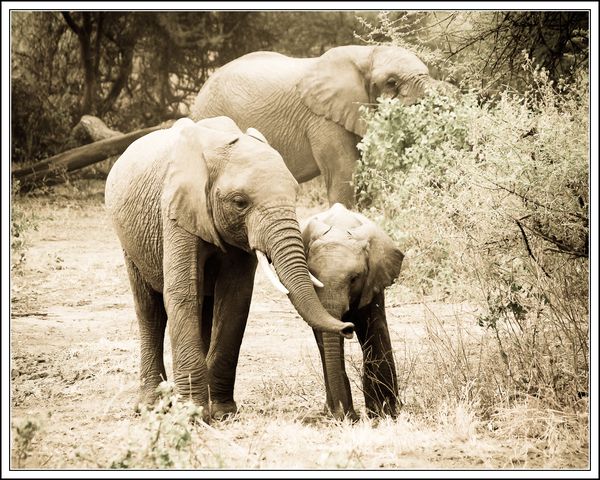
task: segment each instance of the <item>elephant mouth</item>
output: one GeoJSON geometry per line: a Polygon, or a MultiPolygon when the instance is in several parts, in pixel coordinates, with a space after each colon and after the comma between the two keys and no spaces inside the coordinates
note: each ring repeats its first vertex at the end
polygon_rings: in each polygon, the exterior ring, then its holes
{"type": "MultiPolygon", "coordinates": [[[[266,276],[271,282],[275,288],[277,290],[286,295],[289,295],[289,290],[283,285],[274,269],[271,268],[272,264],[272,261],[269,256],[260,250],[256,249],[255,248],[254,252],[257,258],[258,262],[266,276]]],[[[309,276],[313,284],[317,287],[321,288],[325,285],[309,272],[309,276]]]]}

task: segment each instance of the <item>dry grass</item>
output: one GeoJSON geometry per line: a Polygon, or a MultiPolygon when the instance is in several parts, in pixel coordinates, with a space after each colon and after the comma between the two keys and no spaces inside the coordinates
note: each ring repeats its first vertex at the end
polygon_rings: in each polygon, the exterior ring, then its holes
{"type": "MultiPolygon", "coordinates": [[[[388,316],[404,406],[398,419],[367,420],[360,388],[360,348],[356,339],[347,343],[348,370],[356,408],[364,414],[358,423],[336,421],[323,413],[324,397],[319,356],[310,329],[302,323],[285,297],[270,288],[258,272],[250,318],[240,357],[236,396],[241,411],[235,417],[209,426],[188,421],[191,412],[179,408],[134,416],[132,407],[136,396],[138,360],[137,326],[120,251],[101,204],[102,183],[93,181],[57,189],[52,195],[18,199],[23,209],[36,212],[40,228],[28,232],[28,252],[18,274],[13,274],[11,336],[12,468],[157,468],[296,469],[441,469],[586,468],[588,464],[588,420],[585,407],[569,413],[552,410],[528,397],[506,404],[494,384],[492,332],[476,326],[477,309],[467,304],[403,303],[401,285],[388,291],[388,316]]],[[[299,212],[304,217],[319,209],[320,179],[301,189],[304,200],[299,212]]],[[[164,348],[170,361],[170,345],[164,348]]]]}

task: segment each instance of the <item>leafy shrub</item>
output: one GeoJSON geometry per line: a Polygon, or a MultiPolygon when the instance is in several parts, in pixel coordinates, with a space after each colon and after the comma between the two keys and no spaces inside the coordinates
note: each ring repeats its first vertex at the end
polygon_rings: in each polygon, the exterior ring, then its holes
{"type": "Polygon", "coordinates": [[[207,431],[210,427],[202,423],[202,408],[174,393],[174,384],[165,381],[160,384],[159,388],[160,398],[154,409],[142,408],[141,419],[145,433],[141,435],[135,435],[136,440],[131,442],[127,450],[111,463],[110,468],[119,469],[141,468],[145,469],[170,468],[205,468],[209,466],[222,466],[220,458],[216,456],[208,446],[203,438],[203,430],[207,431]]]}
{"type": "Polygon", "coordinates": [[[530,88],[522,94],[506,91],[494,101],[478,104],[473,93],[457,99],[434,95],[413,106],[404,106],[396,101],[385,101],[378,111],[365,114],[370,128],[359,147],[363,153],[355,178],[360,206],[381,223],[404,248],[407,261],[402,280],[413,296],[458,297],[482,307],[479,325],[490,329],[496,339],[498,359],[489,365],[497,371],[508,399],[525,394],[542,397],[558,405],[571,405],[587,394],[588,370],[588,245],[589,241],[588,140],[588,79],[582,71],[571,84],[550,82],[547,73],[526,60],[523,68],[529,79],[530,88]]]}
{"type": "Polygon", "coordinates": [[[13,186],[11,217],[11,270],[17,269],[25,260],[25,254],[27,246],[27,239],[25,235],[29,229],[37,230],[38,226],[36,217],[34,213],[28,210],[23,206],[17,193],[19,188],[18,181],[14,181],[13,186]]]}
{"type": "Polygon", "coordinates": [[[443,232],[438,230],[444,226],[428,212],[439,212],[450,184],[454,180],[447,170],[452,164],[460,163],[460,157],[469,147],[469,130],[471,118],[476,107],[473,96],[466,96],[460,102],[439,93],[434,93],[415,105],[403,106],[399,100],[382,100],[379,110],[365,113],[370,128],[358,147],[363,154],[354,177],[359,205],[372,217],[381,223],[402,246],[411,269],[405,268],[403,275],[404,283],[416,293],[442,295],[455,280],[453,268],[457,261],[451,259],[453,252],[443,232]]]}
{"type": "Polygon", "coordinates": [[[11,120],[12,136],[12,161],[16,163],[23,163],[32,162],[58,153],[66,149],[76,106],[76,97],[70,93],[45,95],[32,79],[24,75],[12,79],[12,116],[11,120]]]}

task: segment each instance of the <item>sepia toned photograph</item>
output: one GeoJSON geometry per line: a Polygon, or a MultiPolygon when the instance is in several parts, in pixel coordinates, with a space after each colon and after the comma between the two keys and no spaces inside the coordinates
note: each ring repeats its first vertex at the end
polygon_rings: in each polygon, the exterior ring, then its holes
{"type": "Polygon", "coordinates": [[[164,474],[243,477],[263,474],[357,476],[543,475],[597,477],[597,260],[597,183],[597,3],[546,2],[527,9],[517,3],[440,5],[366,2],[359,8],[313,2],[244,4],[221,2],[146,3],[46,4],[3,2],[3,354],[3,478],[71,474],[115,477],[165,470],[164,474]]]}

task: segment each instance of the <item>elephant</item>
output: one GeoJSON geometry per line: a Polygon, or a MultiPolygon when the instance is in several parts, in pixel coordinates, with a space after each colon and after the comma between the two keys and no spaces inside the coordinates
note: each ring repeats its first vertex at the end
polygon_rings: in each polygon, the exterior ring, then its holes
{"type": "Polygon", "coordinates": [[[123,250],[140,331],[141,355],[139,403],[151,405],[157,398],[156,388],[166,377],[163,355],[163,345],[167,323],[171,341],[175,391],[203,407],[203,419],[220,418],[238,411],[233,395],[240,346],[248,315],[256,266],[261,264],[279,289],[286,293],[301,317],[314,329],[352,338],[353,325],[330,316],[319,301],[309,275],[295,209],[298,185],[280,156],[257,130],[250,128],[244,133],[226,116],[194,122],[188,118],[180,119],[170,128],[150,133],[131,144],[112,167],[106,182],[105,204],[123,250]],[[276,273],[269,268],[271,261],[276,273]]]}
{"type": "MultiPolygon", "coordinates": [[[[302,236],[309,269],[325,286],[316,290],[323,305],[332,316],[354,324],[356,333],[363,352],[363,374],[362,383],[367,415],[371,417],[387,414],[395,417],[399,408],[397,375],[386,317],[384,291],[399,275],[404,256],[384,231],[363,215],[347,209],[338,203],[326,211],[313,216],[301,224],[302,236]]],[[[327,332],[321,332],[314,329],[314,334],[322,360],[326,392],[327,409],[337,418],[358,418],[353,406],[349,382],[345,369],[343,340],[327,332]]]]}
{"type": "Polygon", "coordinates": [[[200,90],[191,109],[190,117],[196,120],[221,115],[229,116],[243,129],[252,126],[260,130],[275,149],[281,153],[288,167],[298,182],[305,182],[321,174],[324,176],[329,204],[341,203],[350,208],[356,203],[352,178],[359,155],[357,144],[366,131],[366,124],[359,111],[360,105],[375,106],[379,97],[398,98],[405,104],[411,104],[440,83],[429,76],[428,68],[416,55],[405,49],[393,46],[367,46],[349,45],[332,48],[317,58],[294,58],[273,52],[254,52],[231,61],[214,72],[200,90]]]}

